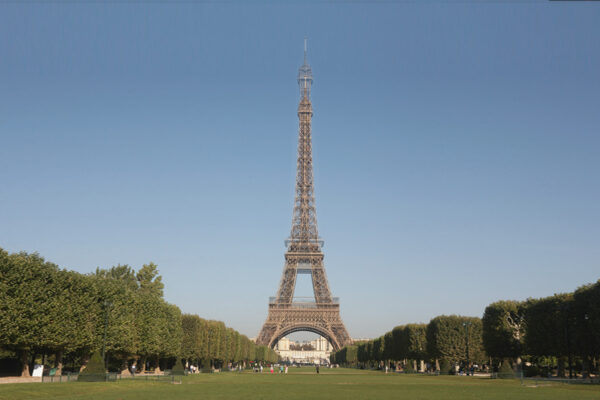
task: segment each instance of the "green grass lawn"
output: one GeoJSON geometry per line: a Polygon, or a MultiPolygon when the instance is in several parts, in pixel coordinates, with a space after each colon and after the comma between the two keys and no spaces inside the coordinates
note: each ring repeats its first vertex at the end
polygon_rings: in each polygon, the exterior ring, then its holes
{"type": "Polygon", "coordinates": [[[37,399],[142,400],[233,399],[268,400],[293,399],[408,399],[413,400],[428,399],[459,400],[472,399],[531,399],[558,400],[589,399],[600,400],[600,385],[570,385],[557,383],[535,386],[535,382],[529,380],[522,386],[518,380],[494,380],[486,378],[459,376],[418,376],[346,369],[322,369],[318,376],[312,368],[302,368],[291,368],[289,375],[268,373],[256,374],[252,372],[201,374],[182,378],[182,384],[122,380],[109,383],[37,383],[0,385],[0,400],[37,399]]]}

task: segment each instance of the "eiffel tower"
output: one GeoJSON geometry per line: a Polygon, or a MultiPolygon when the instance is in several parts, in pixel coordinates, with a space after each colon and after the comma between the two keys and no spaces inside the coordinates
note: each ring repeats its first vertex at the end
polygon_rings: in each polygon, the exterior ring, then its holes
{"type": "Polygon", "coordinates": [[[257,344],[273,347],[283,337],[296,331],[308,331],[319,334],[328,340],[336,351],[346,345],[351,344],[351,340],[341,319],[339,299],[331,296],[323,262],[324,256],[322,251],[323,243],[318,234],[313,179],[311,128],[312,108],[310,97],[311,85],[313,80],[311,68],[307,62],[306,39],[304,45],[304,64],[299,68],[298,81],[301,99],[298,106],[299,134],[296,185],[291,234],[286,242],[285,264],[277,295],[270,298],[268,316],[256,341],[257,344]],[[293,297],[297,274],[311,274],[315,301],[293,297]]]}

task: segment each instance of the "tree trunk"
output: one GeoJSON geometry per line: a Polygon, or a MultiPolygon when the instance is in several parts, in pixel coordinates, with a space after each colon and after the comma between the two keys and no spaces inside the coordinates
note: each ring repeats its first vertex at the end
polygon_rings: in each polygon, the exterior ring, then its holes
{"type": "Polygon", "coordinates": [[[80,367],[79,372],[81,373],[86,367],[88,362],[89,362],[91,355],[87,354],[82,357],[82,364],[80,367]]]}
{"type": "Polygon", "coordinates": [[[131,374],[128,368],[128,366],[127,359],[123,359],[125,360],[122,360],[120,370],[121,375],[128,376],[132,375],[131,374]]]}
{"type": "Polygon", "coordinates": [[[56,351],[55,357],[56,361],[55,362],[56,366],[56,370],[55,375],[58,376],[62,375],[63,363],[63,351],[61,350],[57,352],[56,351]]]}
{"type": "Polygon", "coordinates": [[[32,356],[28,359],[29,363],[29,371],[33,371],[35,364],[35,362],[37,355],[34,351],[33,353],[29,355],[32,356]]]}
{"type": "Polygon", "coordinates": [[[145,373],[146,369],[146,365],[147,357],[140,357],[140,364],[139,373],[145,373]]]}
{"type": "Polygon", "coordinates": [[[419,366],[419,372],[423,373],[424,371],[425,373],[425,365],[424,360],[421,359],[419,362],[420,363],[419,366]]]}
{"type": "Polygon", "coordinates": [[[440,371],[440,366],[439,359],[436,358],[435,361],[435,369],[436,371],[440,371]]]}
{"type": "Polygon", "coordinates": [[[21,377],[30,377],[29,362],[29,351],[25,350],[21,350],[20,352],[19,350],[19,357],[21,364],[21,377]]]}

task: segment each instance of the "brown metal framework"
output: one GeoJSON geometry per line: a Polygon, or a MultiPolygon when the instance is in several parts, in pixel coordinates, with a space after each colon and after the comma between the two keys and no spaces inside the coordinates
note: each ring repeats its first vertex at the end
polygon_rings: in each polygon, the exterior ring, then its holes
{"type": "Polygon", "coordinates": [[[299,134],[297,168],[295,200],[290,238],[286,242],[285,264],[277,295],[270,299],[268,316],[256,341],[259,344],[273,347],[282,337],[297,331],[309,331],[319,334],[327,339],[336,350],[352,342],[341,319],[338,299],[331,296],[323,262],[324,256],[322,250],[323,243],[318,234],[313,179],[311,126],[312,108],[310,93],[312,82],[312,73],[306,58],[306,43],[305,41],[304,64],[300,67],[298,78],[301,98],[298,109],[299,125],[299,134]],[[311,274],[314,294],[314,301],[294,299],[294,293],[297,274],[311,274]]]}

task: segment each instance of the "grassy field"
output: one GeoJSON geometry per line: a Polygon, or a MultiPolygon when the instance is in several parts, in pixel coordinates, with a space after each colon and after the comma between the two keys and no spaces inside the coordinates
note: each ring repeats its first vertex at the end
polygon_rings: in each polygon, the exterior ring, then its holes
{"type": "Polygon", "coordinates": [[[324,399],[395,399],[426,400],[508,399],[549,400],[600,399],[600,387],[587,385],[548,384],[535,386],[535,382],[527,382],[522,386],[518,380],[493,380],[488,378],[451,376],[418,376],[346,369],[321,370],[321,374],[317,375],[312,368],[292,368],[288,375],[279,374],[231,373],[201,374],[182,378],[181,384],[124,380],[110,383],[37,383],[0,385],[0,400],[38,399],[141,400],[233,399],[267,400],[324,399]]]}

